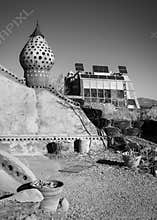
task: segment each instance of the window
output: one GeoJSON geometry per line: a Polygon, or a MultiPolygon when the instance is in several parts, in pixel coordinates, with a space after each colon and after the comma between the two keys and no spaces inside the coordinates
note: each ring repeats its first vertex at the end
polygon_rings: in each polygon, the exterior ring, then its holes
{"type": "Polygon", "coordinates": [[[117,81],[117,90],[123,90],[123,82],[121,81],[117,81]]]}
{"type": "Polygon", "coordinates": [[[122,90],[117,90],[117,98],[123,99],[124,97],[124,91],[122,90]]]}
{"type": "Polygon", "coordinates": [[[113,98],[112,103],[113,105],[118,106],[118,101],[114,99],[113,98]]]}
{"type": "Polygon", "coordinates": [[[105,99],[105,103],[111,103],[111,99],[105,99]]]}
{"type": "Polygon", "coordinates": [[[93,81],[91,78],[90,83],[91,88],[96,89],[97,87],[97,80],[94,79],[93,81]]]}
{"type": "Polygon", "coordinates": [[[98,97],[103,98],[104,97],[103,90],[104,89],[98,89],[98,97]]]}
{"type": "Polygon", "coordinates": [[[127,103],[129,104],[127,105],[132,105],[136,106],[135,100],[133,99],[128,99],[127,103]]]}
{"type": "Polygon", "coordinates": [[[84,97],[90,97],[90,89],[84,89],[84,97]]]}
{"type": "Polygon", "coordinates": [[[116,90],[117,89],[117,85],[116,81],[111,81],[111,88],[112,90],[116,90]]]}
{"type": "Polygon", "coordinates": [[[100,103],[104,103],[104,99],[100,98],[99,101],[100,103]]]}
{"type": "Polygon", "coordinates": [[[88,79],[84,79],[83,82],[83,87],[86,88],[90,88],[90,80],[88,79]]]}
{"type": "Polygon", "coordinates": [[[97,89],[91,89],[91,97],[97,97],[97,89]]]}
{"type": "Polygon", "coordinates": [[[116,99],[117,97],[117,90],[111,90],[111,95],[112,99],[116,99]]]}
{"type": "Polygon", "coordinates": [[[125,101],[123,100],[124,101],[119,101],[119,107],[124,107],[125,105],[125,101]]]}
{"type": "Polygon", "coordinates": [[[92,98],[92,102],[97,102],[97,98],[92,98]]]}
{"type": "Polygon", "coordinates": [[[105,90],[105,97],[106,99],[111,98],[111,90],[105,90]]]}
{"type": "Polygon", "coordinates": [[[85,98],[84,101],[90,103],[91,102],[90,98],[85,98]]]}

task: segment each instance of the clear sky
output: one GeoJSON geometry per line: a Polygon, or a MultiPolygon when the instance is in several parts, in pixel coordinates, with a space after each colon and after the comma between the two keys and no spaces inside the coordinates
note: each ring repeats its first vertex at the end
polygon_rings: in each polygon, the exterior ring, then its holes
{"type": "Polygon", "coordinates": [[[55,54],[56,60],[53,68],[51,72],[52,76],[56,77],[61,73],[65,74],[69,71],[74,69],[75,62],[83,62],[86,71],[91,71],[94,64],[103,65],[108,65],[111,70],[117,70],[117,65],[126,65],[131,79],[133,80],[137,96],[157,99],[157,0],[41,0],[24,0],[1,0],[0,11],[0,36],[2,36],[0,46],[0,63],[19,76],[23,76],[23,70],[19,63],[18,57],[29,36],[33,31],[38,18],[41,30],[55,54]]]}

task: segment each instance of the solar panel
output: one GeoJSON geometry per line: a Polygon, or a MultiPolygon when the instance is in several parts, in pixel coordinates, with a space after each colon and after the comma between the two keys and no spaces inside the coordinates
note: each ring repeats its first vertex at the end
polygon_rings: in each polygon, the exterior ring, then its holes
{"type": "Polygon", "coordinates": [[[118,66],[120,74],[121,73],[127,73],[127,69],[126,66],[118,66]]]}
{"type": "Polygon", "coordinates": [[[109,71],[108,66],[103,66],[93,65],[93,72],[106,73],[110,72],[109,71]]]}
{"type": "Polygon", "coordinates": [[[78,71],[84,71],[84,67],[82,63],[75,63],[75,70],[78,71]]]}

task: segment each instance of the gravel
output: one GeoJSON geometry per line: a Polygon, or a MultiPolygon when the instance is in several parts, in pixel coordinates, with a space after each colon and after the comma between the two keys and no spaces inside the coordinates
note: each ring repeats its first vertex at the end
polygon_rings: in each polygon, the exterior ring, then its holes
{"type": "Polygon", "coordinates": [[[83,171],[79,176],[83,177],[85,181],[81,182],[82,183],[77,182],[71,183],[69,187],[66,188],[66,196],[70,203],[70,208],[67,219],[96,219],[94,220],[103,219],[157,219],[157,180],[153,177],[148,175],[144,175],[138,174],[132,171],[122,168],[118,168],[101,165],[99,165],[96,167],[90,168],[90,170],[83,171]]]}
{"type": "MultiPolygon", "coordinates": [[[[106,164],[99,164],[95,162],[99,159],[103,159],[101,151],[100,154],[93,154],[89,156],[74,155],[56,160],[50,160],[43,157],[34,158],[32,157],[27,157],[26,160],[37,176],[43,179],[47,177],[51,178],[50,174],[58,180],[64,181],[64,188],[62,196],[67,198],[70,204],[70,208],[66,216],[60,209],[54,216],[54,220],[59,220],[63,219],[70,220],[110,220],[114,219],[121,220],[121,219],[132,220],[136,219],[141,220],[157,219],[157,178],[153,177],[152,175],[139,173],[124,167],[114,166],[110,166],[106,164]],[[94,164],[91,168],[87,168],[79,173],[64,173],[58,172],[58,169],[77,164],[84,165],[94,164]]],[[[33,208],[34,212],[26,206],[25,211],[28,216],[28,208],[29,210],[29,215],[33,214],[39,219],[52,219],[52,216],[42,212],[39,208],[33,208]]],[[[102,154],[106,156],[104,158],[121,161],[120,156],[111,152],[102,154]]],[[[17,215],[13,209],[12,215],[16,216],[17,215]]],[[[19,219],[18,217],[13,219],[19,219]]]]}

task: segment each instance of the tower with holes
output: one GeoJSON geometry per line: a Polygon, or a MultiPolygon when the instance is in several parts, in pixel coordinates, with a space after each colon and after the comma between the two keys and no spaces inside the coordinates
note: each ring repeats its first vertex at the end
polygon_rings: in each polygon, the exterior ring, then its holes
{"type": "Polygon", "coordinates": [[[34,87],[32,88],[40,87],[40,88],[44,87],[48,87],[49,83],[49,72],[52,67],[54,63],[54,54],[51,49],[48,45],[47,40],[46,42],[44,35],[41,33],[38,22],[34,31],[30,36],[28,41],[22,50],[19,57],[20,62],[24,70],[24,76],[26,81],[26,85],[29,87],[34,87]]]}

